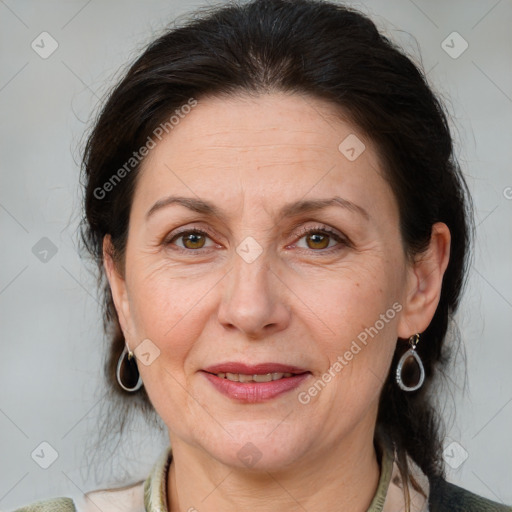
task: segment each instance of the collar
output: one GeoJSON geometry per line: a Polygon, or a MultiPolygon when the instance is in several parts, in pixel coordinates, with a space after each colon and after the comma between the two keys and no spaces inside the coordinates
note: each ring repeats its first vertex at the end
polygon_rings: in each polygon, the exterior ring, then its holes
{"type": "Polygon", "coordinates": [[[146,512],[168,512],[167,499],[167,478],[170,464],[172,460],[172,453],[171,446],[168,446],[158,458],[144,484],[144,503],[146,512]]]}
{"type": "Polygon", "coordinates": [[[410,510],[410,512],[429,512],[428,505],[430,489],[429,480],[416,463],[407,455],[406,457],[409,474],[409,478],[405,483],[397,463],[397,455],[395,450],[393,450],[389,444],[379,443],[382,452],[381,469],[381,474],[376,493],[367,512],[394,512],[398,510],[410,510]],[[413,480],[416,484],[416,486],[411,485],[413,480]],[[409,503],[409,509],[406,507],[409,503]]]}
{"type": "MultiPolygon", "coordinates": [[[[407,456],[408,467],[411,476],[421,489],[421,491],[416,490],[409,480],[405,486],[396,461],[396,454],[388,444],[379,443],[381,450],[381,472],[376,492],[367,512],[393,512],[406,509],[407,493],[410,498],[410,512],[428,512],[429,480],[411,458],[407,456]]],[[[168,512],[167,493],[167,478],[170,464],[172,460],[172,451],[169,445],[158,458],[144,484],[144,503],[146,512],[168,512]]]]}

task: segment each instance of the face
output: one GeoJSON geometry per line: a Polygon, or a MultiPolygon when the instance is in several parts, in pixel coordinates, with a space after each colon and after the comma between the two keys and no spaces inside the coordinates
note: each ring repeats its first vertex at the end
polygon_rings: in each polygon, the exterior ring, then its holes
{"type": "Polygon", "coordinates": [[[389,370],[398,335],[404,338],[418,332],[407,315],[414,272],[407,264],[399,231],[398,205],[371,142],[353,126],[334,117],[332,104],[296,95],[274,94],[256,98],[204,99],[149,153],[141,168],[132,205],[123,277],[109,271],[116,307],[128,345],[133,351],[143,340],[148,364],[137,363],[151,402],[167,426],[172,443],[190,446],[225,464],[242,467],[245,451],[261,458],[258,466],[269,470],[286,467],[373,432],[380,390],[389,370]],[[253,373],[294,373],[271,382],[232,382],[211,373],[253,373]],[[300,202],[336,199],[323,207],[298,208],[300,202]],[[170,195],[190,199],[190,203],[170,201],[170,195]],[[207,202],[213,210],[196,207],[199,201],[207,202]],[[243,367],[271,363],[278,366],[243,367]]]}

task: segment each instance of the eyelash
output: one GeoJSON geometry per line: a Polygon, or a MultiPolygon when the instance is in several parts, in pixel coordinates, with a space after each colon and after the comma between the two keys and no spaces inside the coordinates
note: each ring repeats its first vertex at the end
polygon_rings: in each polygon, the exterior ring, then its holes
{"type": "MultiPolygon", "coordinates": [[[[323,225],[304,228],[296,233],[295,235],[298,239],[297,241],[310,234],[321,234],[329,236],[340,243],[336,246],[320,250],[298,248],[303,252],[304,250],[316,253],[327,254],[341,249],[340,245],[343,246],[350,246],[348,239],[342,236],[335,231],[328,227],[323,225]]],[[[214,235],[206,228],[202,229],[194,228],[192,229],[186,229],[173,234],[172,236],[164,241],[164,245],[172,245],[173,241],[188,234],[196,234],[205,235],[209,237],[214,235]]],[[[199,253],[212,248],[208,248],[190,249],[176,246],[176,250],[187,253],[199,253]]]]}

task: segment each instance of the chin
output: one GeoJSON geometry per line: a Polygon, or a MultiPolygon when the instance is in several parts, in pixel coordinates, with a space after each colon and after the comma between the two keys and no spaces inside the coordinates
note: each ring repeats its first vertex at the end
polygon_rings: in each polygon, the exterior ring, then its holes
{"type": "MultiPolygon", "coordinates": [[[[274,472],[283,470],[290,466],[295,465],[297,460],[310,443],[305,440],[305,432],[293,431],[290,425],[284,426],[282,424],[277,427],[267,422],[263,426],[256,424],[242,425],[238,423],[235,429],[231,424],[226,430],[233,436],[226,435],[221,439],[212,440],[210,447],[202,443],[204,449],[213,457],[227,466],[239,469],[245,469],[256,472],[263,471],[274,472]]],[[[300,430],[305,430],[303,425],[300,430]]]]}

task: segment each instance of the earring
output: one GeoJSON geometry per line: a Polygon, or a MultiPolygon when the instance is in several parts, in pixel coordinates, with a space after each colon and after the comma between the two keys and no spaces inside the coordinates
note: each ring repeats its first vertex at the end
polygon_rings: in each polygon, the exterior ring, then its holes
{"type": "Polygon", "coordinates": [[[409,338],[410,349],[403,354],[398,363],[396,370],[396,382],[401,389],[408,392],[416,391],[423,385],[425,378],[425,372],[423,364],[419,356],[416,351],[416,347],[419,341],[419,334],[415,334],[409,338]],[[414,386],[409,386],[404,383],[404,378],[403,371],[405,365],[409,378],[411,375],[411,364],[413,364],[416,363],[419,374],[418,382],[414,386]]]}
{"type": "Polygon", "coordinates": [[[141,388],[143,384],[143,382],[140,376],[134,355],[132,351],[127,349],[126,344],[118,361],[116,373],[117,380],[121,388],[128,392],[135,392],[141,388]]]}

